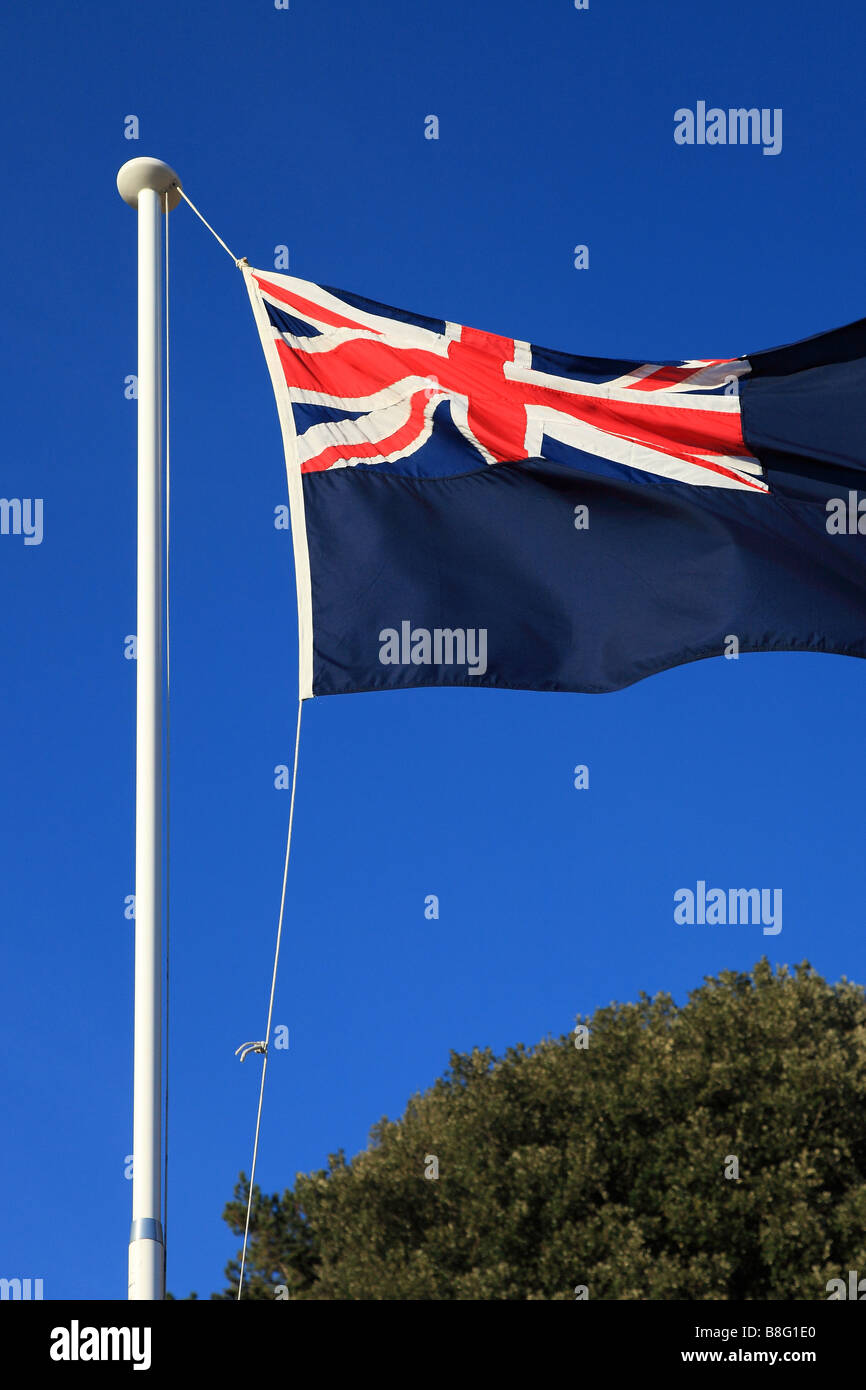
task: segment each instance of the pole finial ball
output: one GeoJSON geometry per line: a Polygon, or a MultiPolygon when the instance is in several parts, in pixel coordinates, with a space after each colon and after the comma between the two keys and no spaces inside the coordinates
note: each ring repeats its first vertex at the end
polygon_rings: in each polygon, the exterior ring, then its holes
{"type": "Polygon", "coordinates": [[[137,209],[139,192],[145,189],[151,189],[159,193],[169,191],[168,209],[172,210],[177,207],[180,201],[180,194],[175,184],[180,185],[180,181],[174,170],[164,162],[155,158],[146,156],[135,158],[125,163],[120,169],[117,176],[117,185],[120,195],[129,206],[137,209]]]}

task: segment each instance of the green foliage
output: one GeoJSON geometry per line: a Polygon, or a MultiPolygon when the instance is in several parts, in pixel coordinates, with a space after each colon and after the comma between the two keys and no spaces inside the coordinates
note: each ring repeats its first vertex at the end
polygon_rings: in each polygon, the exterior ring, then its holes
{"type": "MultiPolygon", "coordinates": [[[[349,1162],[338,1152],[323,1171],[297,1177],[294,1189],[266,1198],[255,1188],[244,1297],[273,1299],[280,1284],[292,1299],[432,1300],[571,1300],[577,1284],[600,1300],[810,1300],[826,1298],[826,1281],[855,1268],[866,1273],[866,996],[847,979],[831,987],[806,964],[774,972],[765,958],[749,974],[723,972],[693,992],[681,1008],[666,994],[600,1009],[589,1019],[590,1045],[580,1050],[571,1035],[510,1049],[499,1059],[488,1049],[453,1055],[447,1075],[410,1101],[401,1120],[375,1124],[369,1147],[349,1162]],[[424,1178],[427,1155],[439,1158],[439,1179],[424,1178]],[[739,1159],[739,1180],[724,1177],[730,1155],[739,1159]]],[[[243,1173],[224,1215],[233,1232],[242,1237],[248,1188],[243,1173]]],[[[238,1261],[226,1268],[231,1287],[219,1297],[236,1298],[238,1261]]]]}

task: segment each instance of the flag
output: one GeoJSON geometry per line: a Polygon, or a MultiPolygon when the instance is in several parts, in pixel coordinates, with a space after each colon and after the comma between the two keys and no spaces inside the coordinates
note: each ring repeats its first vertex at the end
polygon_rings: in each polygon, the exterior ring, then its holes
{"type": "Polygon", "coordinates": [[[244,272],[277,402],[285,450],[298,598],[301,696],[445,685],[584,692],[609,692],[681,663],[751,651],[800,650],[866,656],[866,320],[780,348],[737,357],[658,362],[583,357],[391,307],[285,275],[247,268],[244,272]]]}

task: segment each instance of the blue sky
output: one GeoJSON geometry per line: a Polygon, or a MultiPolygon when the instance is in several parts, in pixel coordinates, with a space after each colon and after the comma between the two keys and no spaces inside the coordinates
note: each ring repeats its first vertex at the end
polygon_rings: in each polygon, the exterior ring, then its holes
{"type": "MultiPolygon", "coordinates": [[[[131,1194],[132,933],[123,898],[133,890],[135,669],[122,650],[135,625],[135,405],[124,398],[124,377],[135,370],[135,218],[114,189],[117,167],[139,153],[164,157],[235,253],[272,268],[275,245],[289,246],[291,273],[385,302],[581,354],[664,359],[740,355],[838,326],[864,314],[863,8],[771,1],[712,9],[674,0],[464,4],[243,3],[107,5],[86,9],[53,3],[6,9],[3,98],[7,150],[2,269],[5,320],[3,496],[45,499],[42,544],[0,535],[3,750],[0,807],[3,900],[0,1275],[43,1278],[45,1297],[124,1298],[131,1194]],[[674,111],[698,103],[783,110],[783,150],[675,145],[674,111]],[[574,245],[589,246],[589,269],[573,268],[574,245]],[[139,117],[140,140],[123,139],[128,114],[139,117]],[[427,115],[439,116],[439,140],[423,138],[427,115]]],[[[274,1020],[290,1028],[290,1050],[271,1054],[258,1176],[266,1192],[365,1144],[369,1127],[443,1072],[451,1049],[508,1045],[570,1030],[576,1013],[664,988],[680,1000],[710,972],[806,958],[827,977],[866,977],[862,925],[863,665],[842,657],[794,654],[699,662],[604,697],[439,689],[320,699],[305,706],[287,920],[274,1020]],[[784,928],[676,926],[672,893],[698,881],[783,888],[784,928]],[[590,790],[573,789],[575,764],[589,765],[590,790]],[[424,898],[439,895],[440,920],[424,920],[424,898]]],[[[176,1294],[217,1290],[236,1244],[220,1217],[240,1169],[249,1170],[259,1071],[233,1051],[264,1030],[288,808],[273,767],[291,760],[297,677],[291,541],[272,519],[287,490],[276,408],[240,274],[184,206],[172,218],[172,1017],[168,1287],[176,1294]]]]}

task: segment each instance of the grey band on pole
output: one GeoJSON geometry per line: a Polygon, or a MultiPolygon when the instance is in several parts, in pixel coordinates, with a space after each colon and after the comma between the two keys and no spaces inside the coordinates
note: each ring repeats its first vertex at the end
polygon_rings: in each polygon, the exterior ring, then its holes
{"type": "Polygon", "coordinates": [[[129,1245],[140,1239],[148,1239],[153,1240],[160,1244],[164,1244],[164,1235],[161,1221],[153,1218],[139,1218],[132,1221],[130,1230],[129,1245]]]}

